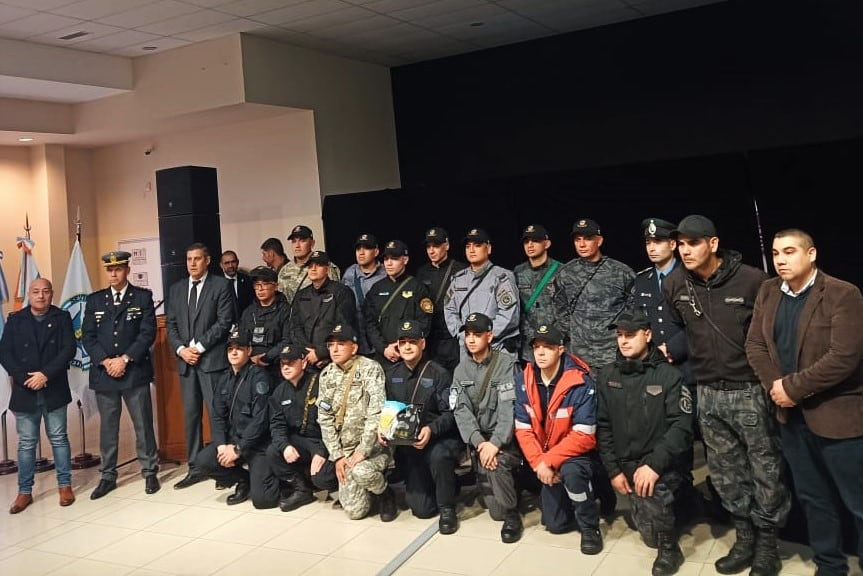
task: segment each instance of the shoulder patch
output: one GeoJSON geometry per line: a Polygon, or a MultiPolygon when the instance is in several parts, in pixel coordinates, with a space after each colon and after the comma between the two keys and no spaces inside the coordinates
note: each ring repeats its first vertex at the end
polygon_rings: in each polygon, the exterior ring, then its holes
{"type": "Polygon", "coordinates": [[[646,268],[637,272],[637,275],[641,275],[653,270],[653,266],[650,266],[646,268]]]}
{"type": "Polygon", "coordinates": [[[434,313],[434,306],[430,298],[422,298],[419,304],[420,308],[424,313],[429,314],[434,313]]]}
{"type": "Polygon", "coordinates": [[[255,392],[259,395],[267,395],[269,392],[269,386],[267,382],[263,381],[259,381],[255,383],[255,392]]]}
{"type": "Polygon", "coordinates": [[[681,411],[686,414],[692,414],[693,403],[691,393],[688,387],[682,385],[681,389],[679,403],[679,407],[681,411]]]}

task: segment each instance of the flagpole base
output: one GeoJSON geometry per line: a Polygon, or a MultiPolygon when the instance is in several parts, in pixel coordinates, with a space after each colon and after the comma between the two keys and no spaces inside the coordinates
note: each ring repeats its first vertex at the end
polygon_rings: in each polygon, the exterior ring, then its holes
{"type": "Polygon", "coordinates": [[[35,465],[35,472],[43,472],[51,470],[55,468],[54,462],[43,457],[37,459],[35,465]]]}
{"type": "Polygon", "coordinates": [[[18,467],[15,461],[6,459],[8,460],[0,460],[0,476],[9,474],[16,473],[18,469],[18,467]]]}
{"type": "Polygon", "coordinates": [[[76,470],[84,469],[99,465],[101,461],[100,457],[86,452],[73,457],[71,467],[76,470]]]}

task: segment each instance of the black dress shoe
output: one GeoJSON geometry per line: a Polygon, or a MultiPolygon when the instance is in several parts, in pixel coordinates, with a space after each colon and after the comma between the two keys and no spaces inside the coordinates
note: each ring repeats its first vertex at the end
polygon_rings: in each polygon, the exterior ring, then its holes
{"type": "Polygon", "coordinates": [[[117,488],[116,482],[110,480],[102,479],[98,485],[93,491],[90,496],[90,500],[95,500],[100,498],[117,488]]]}
{"type": "Polygon", "coordinates": [[[440,508],[439,525],[439,532],[444,535],[453,534],[458,530],[459,522],[455,507],[449,506],[445,506],[440,508]]]}
{"type": "Polygon", "coordinates": [[[520,515],[517,511],[507,513],[504,519],[501,531],[501,539],[503,543],[514,543],[521,539],[523,531],[523,523],[520,515]]]}
{"type": "Polygon", "coordinates": [[[159,491],[161,487],[158,477],[154,474],[146,477],[145,480],[145,494],[153,494],[159,491]]]}
{"type": "Polygon", "coordinates": [[[229,505],[235,505],[244,502],[250,498],[250,486],[248,482],[238,482],[235,489],[234,493],[227,497],[226,502],[229,505]]]}
{"type": "Polygon", "coordinates": [[[198,474],[190,473],[185,477],[173,485],[174,489],[183,489],[204,481],[208,479],[204,474],[198,474]]]}

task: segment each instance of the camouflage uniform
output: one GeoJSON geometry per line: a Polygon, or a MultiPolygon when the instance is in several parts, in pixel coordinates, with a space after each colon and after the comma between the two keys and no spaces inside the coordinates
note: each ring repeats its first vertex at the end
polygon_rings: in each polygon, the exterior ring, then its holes
{"type": "Polygon", "coordinates": [[[594,370],[615,360],[617,349],[616,332],[607,328],[628,305],[631,298],[632,288],[636,275],[630,267],[612,258],[603,255],[598,262],[589,262],[577,257],[560,268],[553,281],[554,325],[569,336],[569,351],[585,360],[594,370]]]}
{"type": "MultiPolygon", "coordinates": [[[[302,288],[311,285],[311,281],[308,279],[306,265],[299,265],[294,260],[289,260],[279,269],[278,276],[278,288],[285,296],[289,304],[292,304],[295,294],[302,288]]],[[[334,263],[330,263],[329,268],[328,276],[332,281],[340,282],[340,270],[334,263]]]]}
{"type": "Polygon", "coordinates": [[[529,311],[524,308],[531,298],[536,288],[551,266],[557,264],[559,271],[561,263],[549,257],[544,263],[534,269],[529,262],[524,262],[513,268],[518,288],[521,303],[520,320],[520,359],[528,363],[533,361],[533,355],[532,348],[529,344],[538,326],[554,324],[553,298],[554,292],[553,280],[558,271],[555,271],[538,296],[529,311]]]}
{"type": "Polygon", "coordinates": [[[361,519],[368,514],[371,504],[371,494],[381,494],[387,487],[385,473],[391,461],[390,451],[378,443],[377,433],[381,411],[386,400],[384,371],[377,362],[362,356],[356,356],[341,367],[334,363],[329,364],[321,373],[319,380],[318,419],[324,443],[333,462],[351,456],[356,450],[365,455],[365,459],[346,471],[346,481],[339,484],[339,500],[344,510],[351,519],[361,519]],[[336,418],[345,400],[345,390],[353,374],[353,381],[347,399],[347,405],[342,426],[337,430],[336,418]]]}
{"type": "Polygon", "coordinates": [[[444,315],[449,333],[458,338],[462,362],[469,357],[464,346],[464,334],[459,331],[468,316],[473,313],[481,313],[492,319],[494,337],[491,347],[496,350],[506,346],[508,352],[515,353],[516,347],[509,344],[515,344],[518,334],[519,312],[518,297],[515,278],[512,272],[495,265],[489,261],[478,271],[474,271],[469,267],[453,274],[445,303],[444,315]],[[479,276],[483,276],[478,286],[471,293],[466,303],[462,304],[479,276]]]}

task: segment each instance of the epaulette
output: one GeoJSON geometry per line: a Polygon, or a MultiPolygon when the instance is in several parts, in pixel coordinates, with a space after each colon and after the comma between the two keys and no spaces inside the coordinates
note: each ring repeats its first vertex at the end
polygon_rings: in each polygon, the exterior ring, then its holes
{"type": "Polygon", "coordinates": [[[653,265],[648,267],[638,272],[637,271],[637,275],[641,275],[650,271],[654,269],[653,265]]]}

